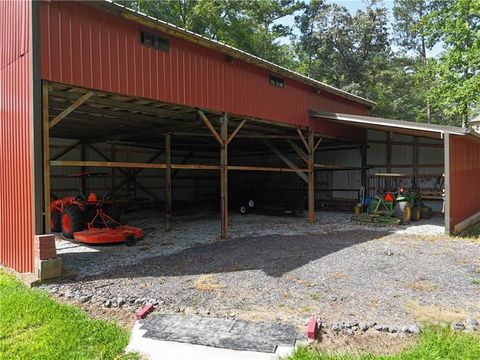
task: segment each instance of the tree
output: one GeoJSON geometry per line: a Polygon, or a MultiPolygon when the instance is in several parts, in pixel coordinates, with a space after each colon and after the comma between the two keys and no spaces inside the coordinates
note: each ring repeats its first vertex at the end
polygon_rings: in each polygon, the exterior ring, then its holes
{"type": "MultiPolygon", "coordinates": [[[[425,67],[427,63],[427,51],[425,34],[420,30],[420,23],[429,12],[431,8],[430,0],[396,0],[393,8],[394,22],[393,26],[396,43],[408,52],[412,52],[415,59],[420,59],[415,64],[415,69],[421,69],[425,67]]],[[[425,96],[429,92],[431,85],[431,79],[425,76],[425,72],[420,71],[415,73],[418,85],[422,86],[425,92],[425,96]]],[[[431,105],[426,100],[426,116],[428,124],[432,122],[431,105]]]]}
{"type": "Polygon", "coordinates": [[[468,0],[433,0],[433,11],[424,18],[421,23],[421,28],[428,42],[428,46],[440,41],[443,45],[444,50],[438,59],[430,59],[427,65],[427,71],[435,80],[433,88],[429,95],[430,101],[442,109],[447,114],[461,117],[461,123],[465,128],[469,116],[480,103],[480,2],[468,0]]]}
{"type": "Polygon", "coordinates": [[[162,0],[139,0],[135,1],[122,1],[123,4],[141,11],[147,14],[212,39],[217,40],[241,49],[245,51],[284,66],[294,67],[294,57],[288,44],[283,44],[277,39],[290,36],[292,31],[290,27],[278,24],[278,20],[295,12],[300,6],[297,0],[162,0]]]}

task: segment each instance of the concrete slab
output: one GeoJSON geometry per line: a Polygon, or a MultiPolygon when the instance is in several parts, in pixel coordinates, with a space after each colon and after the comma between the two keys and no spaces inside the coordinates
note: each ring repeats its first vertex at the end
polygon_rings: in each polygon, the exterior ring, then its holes
{"type": "Polygon", "coordinates": [[[273,324],[260,324],[224,319],[210,319],[197,316],[165,315],[153,315],[145,320],[137,321],[134,326],[129,344],[126,350],[139,352],[154,360],[158,359],[167,360],[171,359],[179,360],[183,359],[214,360],[276,360],[291,354],[294,348],[295,342],[294,336],[289,339],[290,344],[281,344],[286,337],[290,337],[289,331],[285,332],[283,328],[273,326],[270,332],[264,332],[264,338],[261,332],[273,324]],[[276,345],[272,345],[275,339],[280,342],[276,345]],[[197,329],[192,329],[192,324],[197,324],[197,329]],[[251,351],[256,347],[263,351],[251,351]],[[179,335],[172,335],[177,331],[179,335]],[[251,339],[256,336],[256,341],[251,339]],[[172,342],[174,338],[179,340],[172,342]],[[204,345],[207,343],[215,345],[204,345]]]}

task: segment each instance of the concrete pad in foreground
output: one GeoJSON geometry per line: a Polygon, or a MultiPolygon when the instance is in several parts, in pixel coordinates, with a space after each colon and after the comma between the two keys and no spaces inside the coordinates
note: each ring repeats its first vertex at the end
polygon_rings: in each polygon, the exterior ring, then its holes
{"type": "Polygon", "coordinates": [[[183,342],[167,341],[143,337],[148,330],[141,329],[142,324],[141,321],[137,321],[133,328],[129,344],[126,349],[127,352],[138,352],[147,356],[153,360],[189,360],[193,359],[198,360],[277,360],[281,357],[289,356],[293,350],[293,346],[278,346],[275,353],[271,353],[248,351],[241,351],[215,347],[191,344],[183,342]]]}

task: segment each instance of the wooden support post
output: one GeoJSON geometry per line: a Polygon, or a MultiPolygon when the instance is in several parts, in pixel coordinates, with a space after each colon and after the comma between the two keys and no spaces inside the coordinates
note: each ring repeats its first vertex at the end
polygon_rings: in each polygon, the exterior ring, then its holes
{"type": "Polygon", "coordinates": [[[365,190],[365,195],[366,197],[368,193],[368,189],[369,183],[368,185],[367,162],[367,145],[365,141],[360,147],[361,157],[361,184],[362,186],[365,190]]]}
{"type": "Polygon", "coordinates": [[[44,80],[42,87],[42,105],[43,127],[43,172],[44,202],[44,232],[48,234],[51,230],[50,213],[50,202],[51,198],[50,189],[50,152],[49,131],[50,127],[49,120],[49,90],[48,83],[44,80]]]}
{"type": "Polygon", "coordinates": [[[220,135],[223,146],[220,147],[221,154],[220,158],[221,170],[221,239],[226,240],[228,237],[228,143],[227,145],[228,137],[228,118],[226,112],[222,119],[220,135]]]}
{"type": "Polygon", "coordinates": [[[387,135],[387,145],[386,154],[387,158],[386,160],[387,170],[386,168],[387,173],[391,173],[392,171],[392,142],[393,134],[392,132],[388,132],[387,135]]]}
{"type": "Polygon", "coordinates": [[[314,213],[315,203],[315,193],[314,180],[315,182],[314,175],[314,135],[312,131],[308,135],[308,147],[309,151],[308,156],[308,170],[309,168],[308,175],[308,219],[309,223],[314,223],[315,211],[314,213]]]}
{"type": "Polygon", "coordinates": [[[414,188],[416,188],[418,184],[417,183],[418,172],[419,166],[418,167],[419,160],[418,162],[419,158],[418,145],[419,141],[418,137],[414,137],[413,142],[414,140],[413,151],[413,174],[414,172],[413,184],[412,184],[414,188]]]}
{"type": "Polygon", "coordinates": [[[172,173],[171,166],[171,134],[167,134],[165,137],[165,159],[166,165],[165,174],[165,229],[167,232],[171,230],[171,222],[172,200],[172,196],[171,177],[172,173]]]}

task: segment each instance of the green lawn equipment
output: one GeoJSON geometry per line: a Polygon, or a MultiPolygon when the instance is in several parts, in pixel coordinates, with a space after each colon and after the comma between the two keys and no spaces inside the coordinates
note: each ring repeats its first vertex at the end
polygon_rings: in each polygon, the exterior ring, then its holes
{"type": "Polygon", "coordinates": [[[420,191],[415,189],[407,190],[404,187],[404,180],[407,175],[401,174],[382,173],[373,175],[373,178],[377,182],[374,196],[367,201],[367,213],[353,216],[352,220],[356,222],[365,223],[376,223],[380,225],[391,225],[408,224],[412,221],[418,221],[420,218],[429,216],[431,209],[423,205],[420,191]]]}

